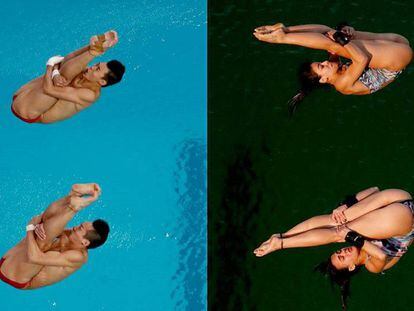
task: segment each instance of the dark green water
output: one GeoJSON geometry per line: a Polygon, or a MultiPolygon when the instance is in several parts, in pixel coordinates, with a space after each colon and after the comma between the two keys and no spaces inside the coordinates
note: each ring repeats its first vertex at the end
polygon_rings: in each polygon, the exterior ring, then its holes
{"type": "MultiPolygon", "coordinates": [[[[332,245],[318,248],[285,250],[260,259],[253,257],[252,250],[272,233],[286,230],[305,218],[330,212],[345,194],[376,185],[382,188],[402,188],[414,193],[414,144],[413,67],[409,67],[396,81],[381,91],[369,96],[344,96],[332,91],[318,91],[306,98],[292,119],[287,116],[286,102],[297,92],[296,72],[298,64],[305,59],[325,60],[325,53],[292,46],[266,44],[255,40],[251,30],[260,25],[283,22],[287,25],[317,23],[335,26],[340,21],[346,20],[359,30],[399,33],[414,41],[413,5],[406,1],[279,1],[238,1],[210,0],[209,8],[209,205],[209,310],[340,310],[339,291],[332,291],[328,282],[321,276],[312,271],[313,267],[341,245],[332,245]]],[[[383,275],[375,275],[364,271],[352,280],[349,310],[412,310],[412,293],[414,289],[414,249],[410,250],[396,266],[383,275]]]]}

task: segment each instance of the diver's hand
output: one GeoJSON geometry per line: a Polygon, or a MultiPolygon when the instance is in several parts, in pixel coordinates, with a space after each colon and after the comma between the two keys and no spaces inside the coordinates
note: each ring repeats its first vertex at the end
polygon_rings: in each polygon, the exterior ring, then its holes
{"type": "Polygon", "coordinates": [[[335,42],[334,35],[336,32],[336,30],[331,30],[325,33],[326,38],[327,37],[333,41],[335,42]]]}
{"type": "Polygon", "coordinates": [[[37,237],[41,240],[45,240],[46,238],[46,234],[44,228],[43,223],[39,223],[41,224],[36,225],[34,232],[37,237]]]}
{"type": "Polygon", "coordinates": [[[64,76],[60,75],[55,75],[57,76],[54,76],[52,80],[54,85],[59,87],[63,87],[68,85],[69,83],[64,76]]]}
{"type": "Polygon", "coordinates": [[[282,28],[277,28],[279,29],[269,32],[264,32],[266,33],[258,32],[254,32],[253,34],[258,40],[270,43],[282,43],[285,36],[285,33],[282,28]]]}
{"type": "Polygon", "coordinates": [[[28,225],[33,224],[33,225],[37,225],[41,222],[42,216],[43,215],[37,215],[33,217],[28,223],[28,225]]]}
{"type": "Polygon", "coordinates": [[[346,217],[344,213],[344,212],[347,208],[347,206],[345,205],[341,205],[332,211],[331,217],[332,221],[338,225],[341,225],[346,223],[347,221],[346,217]]]}

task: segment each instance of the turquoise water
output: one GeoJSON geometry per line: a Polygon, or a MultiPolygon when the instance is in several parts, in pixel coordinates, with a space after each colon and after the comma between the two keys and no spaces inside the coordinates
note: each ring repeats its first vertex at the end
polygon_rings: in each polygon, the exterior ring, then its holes
{"type": "MultiPolygon", "coordinates": [[[[339,293],[321,276],[313,272],[313,268],[341,245],[337,244],[315,248],[289,249],[258,259],[251,252],[273,233],[287,230],[302,220],[320,214],[330,213],[344,195],[372,186],[383,188],[402,188],[413,193],[414,111],[412,90],[414,68],[412,63],[399,78],[384,89],[370,96],[344,96],[332,90],[315,92],[309,95],[299,107],[293,118],[289,118],[286,103],[298,90],[296,72],[300,63],[307,59],[318,61],[326,60],[326,53],[294,46],[265,44],[256,40],[252,35],[253,28],[281,21],[288,25],[319,23],[333,26],[345,19],[357,29],[378,32],[394,32],[406,36],[412,43],[414,39],[413,3],[408,1],[345,1],[211,0],[209,4],[209,154],[209,247],[209,309],[214,310],[306,310],[331,311],[340,309],[339,293]]],[[[349,310],[412,310],[413,268],[414,248],[410,249],[398,264],[383,275],[376,275],[363,271],[352,280],[349,310]]]]}
{"type": "Polygon", "coordinates": [[[200,310],[206,307],[206,94],[206,1],[78,1],[18,1],[3,5],[1,13],[3,33],[7,34],[7,42],[0,50],[0,66],[2,70],[0,125],[0,193],[2,213],[0,220],[0,252],[4,253],[24,236],[24,225],[33,215],[42,211],[54,200],[65,194],[74,182],[96,182],[102,185],[103,194],[100,200],[78,215],[71,224],[97,218],[107,219],[112,229],[108,242],[101,248],[90,251],[90,260],[81,270],[56,285],[33,291],[18,291],[0,282],[1,310],[22,310],[27,307],[36,310],[161,310],[200,310]],[[115,28],[120,36],[120,44],[96,61],[118,59],[126,65],[124,80],[118,85],[104,89],[98,103],[71,119],[51,125],[27,125],[10,114],[11,96],[18,87],[44,72],[46,60],[53,55],[67,53],[87,43],[90,35],[115,28]]]}

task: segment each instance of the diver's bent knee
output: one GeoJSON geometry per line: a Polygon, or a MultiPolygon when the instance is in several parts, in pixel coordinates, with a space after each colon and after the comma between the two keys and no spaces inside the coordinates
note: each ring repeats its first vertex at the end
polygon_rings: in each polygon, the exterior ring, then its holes
{"type": "Polygon", "coordinates": [[[387,196],[392,202],[401,201],[405,200],[412,199],[412,197],[410,193],[404,190],[400,189],[387,189],[381,192],[382,194],[387,196]]]}
{"type": "Polygon", "coordinates": [[[395,40],[396,42],[408,45],[410,45],[410,43],[408,39],[401,35],[397,34],[395,36],[395,40]]]}

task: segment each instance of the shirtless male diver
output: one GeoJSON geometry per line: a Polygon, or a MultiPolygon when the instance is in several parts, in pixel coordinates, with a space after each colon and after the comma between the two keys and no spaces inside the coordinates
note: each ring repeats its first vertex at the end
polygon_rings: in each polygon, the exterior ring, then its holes
{"type": "Polygon", "coordinates": [[[89,45],[71,53],[65,57],[55,56],[48,60],[45,74],[29,82],[23,86],[14,94],[11,109],[14,115],[23,121],[29,123],[52,123],[69,118],[80,111],[92,105],[99,97],[101,92],[101,88],[114,84],[120,81],[125,71],[125,67],[118,60],[113,60],[106,63],[102,62],[96,64],[90,67],[86,67],[94,58],[103,54],[106,50],[115,45],[118,41],[118,36],[116,32],[112,30],[104,34],[91,37],[89,45]]]}
{"type": "Polygon", "coordinates": [[[100,246],[105,243],[109,232],[109,225],[104,220],[96,220],[92,222],[86,222],[70,229],[64,229],[68,222],[81,210],[89,205],[97,199],[101,192],[99,185],[92,183],[90,184],[75,184],[68,195],[52,203],[42,215],[34,217],[26,228],[26,237],[6,253],[0,261],[0,279],[6,283],[18,289],[34,289],[53,284],[69,276],[85,264],[88,258],[88,250],[100,246]]]}

